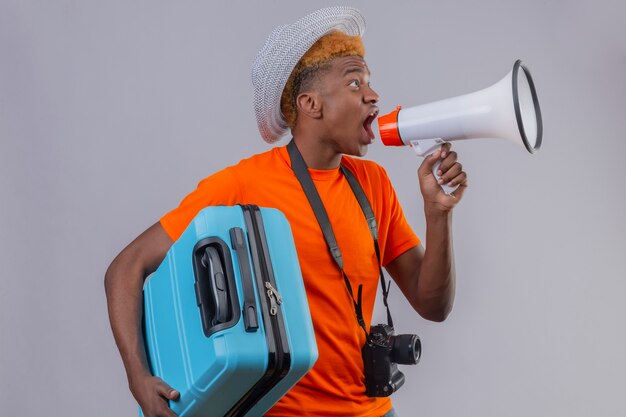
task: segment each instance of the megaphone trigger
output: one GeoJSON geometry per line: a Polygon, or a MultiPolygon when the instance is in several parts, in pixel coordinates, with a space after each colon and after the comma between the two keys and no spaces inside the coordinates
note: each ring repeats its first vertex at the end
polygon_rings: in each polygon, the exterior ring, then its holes
{"type": "Polygon", "coordinates": [[[438,150],[446,142],[440,138],[434,138],[430,139],[418,139],[410,140],[410,145],[414,150],[418,156],[425,157],[432,154],[438,150]]]}

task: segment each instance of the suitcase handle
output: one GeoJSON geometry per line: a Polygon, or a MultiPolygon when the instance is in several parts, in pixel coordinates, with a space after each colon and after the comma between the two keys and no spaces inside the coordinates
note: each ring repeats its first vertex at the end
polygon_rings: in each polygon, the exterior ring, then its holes
{"type": "Polygon", "coordinates": [[[204,255],[201,260],[202,265],[207,269],[208,273],[207,291],[210,302],[214,308],[214,313],[212,317],[211,323],[212,327],[218,324],[227,322],[230,314],[230,309],[228,303],[228,287],[221,260],[216,248],[212,246],[206,246],[204,255]]]}
{"type": "Polygon", "coordinates": [[[216,332],[234,326],[240,318],[239,304],[235,282],[235,278],[230,251],[225,242],[216,237],[204,239],[197,243],[194,249],[193,262],[195,280],[194,284],[197,304],[199,308],[204,332],[207,337],[216,332]]]}

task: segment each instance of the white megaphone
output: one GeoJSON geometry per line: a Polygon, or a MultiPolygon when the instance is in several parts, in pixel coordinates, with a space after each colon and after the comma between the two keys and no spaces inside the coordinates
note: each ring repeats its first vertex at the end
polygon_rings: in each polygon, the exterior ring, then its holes
{"type": "MultiPolygon", "coordinates": [[[[512,69],[503,79],[488,88],[472,93],[404,109],[399,106],[392,112],[378,118],[379,131],[383,143],[388,146],[410,145],[419,156],[425,157],[437,151],[445,141],[485,138],[507,139],[526,148],[532,154],[540,148],[542,139],[542,120],[535,87],[528,69],[517,59],[512,69]]],[[[442,184],[443,190],[448,194],[456,189],[442,184]]],[[[438,180],[436,173],[439,167],[439,161],[433,168],[433,173],[438,180]]]]}

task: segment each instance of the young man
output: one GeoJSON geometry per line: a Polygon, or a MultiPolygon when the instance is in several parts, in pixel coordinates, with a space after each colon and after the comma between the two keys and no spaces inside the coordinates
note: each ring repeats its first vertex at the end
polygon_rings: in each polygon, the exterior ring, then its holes
{"type": "MultiPolygon", "coordinates": [[[[375,163],[350,157],[364,155],[374,138],[371,125],[377,114],[378,95],[371,87],[361,38],[364,28],[363,18],[357,10],[344,7],[333,7],[317,11],[291,25],[282,26],[274,30],[257,56],[253,68],[256,115],[262,137],[270,144],[283,136],[289,127],[326,210],[343,257],[344,270],[353,288],[362,285],[362,314],[368,329],[379,282],[379,269],[372,238],[360,207],[340,168],[340,163],[353,173],[363,188],[377,219],[381,261],[416,311],[425,319],[443,321],[452,307],[455,282],[451,233],[451,214],[467,186],[467,177],[448,145],[424,161],[417,172],[425,209],[428,247],[425,251],[408,225],[384,170],[375,163]],[[441,183],[459,187],[452,196],[445,194],[431,171],[436,161],[441,161],[441,183]]],[[[179,392],[149,373],[141,330],[142,287],[145,277],[157,268],[167,251],[200,209],[212,205],[256,204],[280,209],[290,222],[305,283],[320,356],[314,367],[267,415],[272,416],[394,416],[390,398],[371,398],[365,395],[364,368],[361,352],[366,337],[356,318],[354,305],[341,272],[332,257],[310,204],[294,174],[287,148],[282,146],[244,160],[208,177],[173,210],[144,232],[119,254],[107,271],[105,281],[111,324],[127,373],[131,391],[147,416],[175,416],[167,406],[167,400],[176,400],[179,392]]]]}

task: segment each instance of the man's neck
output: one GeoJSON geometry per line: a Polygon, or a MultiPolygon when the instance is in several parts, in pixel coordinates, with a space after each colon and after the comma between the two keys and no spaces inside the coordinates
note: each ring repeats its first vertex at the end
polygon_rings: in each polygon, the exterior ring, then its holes
{"type": "Polygon", "coordinates": [[[323,170],[328,170],[338,168],[340,164],[342,155],[333,147],[331,143],[325,142],[323,138],[312,135],[302,131],[304,129],[294,129],[293,134],[294,140],[308,168],[323,170]]]}

